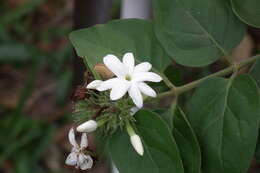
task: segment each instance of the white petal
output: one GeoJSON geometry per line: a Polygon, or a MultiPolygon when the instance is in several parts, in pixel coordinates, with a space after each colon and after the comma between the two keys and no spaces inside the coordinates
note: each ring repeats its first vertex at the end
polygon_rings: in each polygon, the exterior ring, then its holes
{"type": "Polygon", "coordinates": [[[80,148],[82,149],[83,148],[87,148],[88,144],[88,140],[87,135],[86,133],[83,133],[81,137],[81,141],[80,148]]]}
{"type": "Polygon", "coordinates": [[[130,82],[122,80],[121,80],[115,84],[112,89],[110,93],[110,99],[113,100],[117,100],[121,98],[125,95],[128,90],[130,86],[130,82]]]}
{"type": "Polygon", "coordinates": [[[129,96],[130,96],[137,107],[140,108],[143,106],[143,99],[141,93],[136,85],[137,84],[132,84],[130,87],[129,92],[128,90],[129,96]]]}
{"type": "Polygon", "coordinates": [[[87,85],[87,88],[90,89],[96,89],[99,85],[100,87],[100,84],[104,81],[99,80],[95,80],[93,81],[87,85]]]}
{"type": "Polygon", "coordinates": [[[138,135],[134,134],[135,135],[130,136],[130,140],[132,145],[136,151],[139,155],[143,156],[144,151],[142,143],[140,137],[138,135]]]}
{"type": "Polygon", "coordinates": [[[92,168],[93,164],[93,159],[88,155],[80,154],[79,157],[79,165],[81,170],[84,170],[92,168]]]}
{"type": "Polygon", "coordinates": [[[137,107],[132,107],[130,110],[130,115],[132,115],[132,116],[141,109],[137,107]]]}
{"type": "Polygon", "coordinates": [[[73,147],[72,146],[71,153],[73,152],[77,152],[75,153],[79,152],[79,148],[73,147]]]}
{"type": "Polygon", "coordinates": [[[138,85],[138,87],[142,93],[143,93],[148,96],[152,97],[156,97],[156,92],[149,86],[143,82],[140,82],[136,85],[138,85]]]}
{"type": "Polygon", "coordinates": [[[134,62],[135,64],[134,60],[134,56],[133,53],[126,53],[123,58],[123,62],[126,67],[128,67],[128,73],[131,74],[132,74],[134,70],[134,64],[135,66],[134,62]]]}
{"type": "Polygon", "coordinates": [[[151,70],[152,66],[149,62],[145,62],[141,63],[135,66],[134,71],[134,73],[145,72],[147,72],[151,70]]]}
{"type": "Polygon", "coordinates": [[[77,129],[78,132],[83,132],[88,133],[92,132],[96,130],[98,125],[96,121],[92,120],[89,120],[84,123],[78,126],[77,129]]]}
{"type": "Polygon", "coordinates": [[[75,139],[74,129],[72,128],[71,128],[68,135],[69,141],[73,147],[77,148],[78,146],[78,145],[75,139]]]}
{"type": "Polygon", "coordinates": [[[114,85],[118,83],[121,79],[117,78],[114,78],[107,80],[101,83],[99,87],[97,87],[98,92],[99,91],[103,91],[107,90],[112,89],[114,85]]]}
{"type": "Polygon", "coordinates": [[[121,78],[127,74],[127,70],[125,66],[116,56],[112,55],[108,55],[104,57],[103,61],[104,63],[110,71],[112,71],[117,77],[121,77],[121,78]]]}
{"type": "Polygon", "coordinates": [[[77,153],[73,152],[71,153],[70,153],[66,159],[65,164],[72,166],[75,166],[77,163],[77,153]]]}
{"type": "Polygon", "coordinates": [[[160,82],[162,79],[160,76],[155,73],[151,72],[141,72],[139,73],[134,73],[133,77],[132,75],[132,80],[138,82],[148,81],[151,82],[160,82]]]}

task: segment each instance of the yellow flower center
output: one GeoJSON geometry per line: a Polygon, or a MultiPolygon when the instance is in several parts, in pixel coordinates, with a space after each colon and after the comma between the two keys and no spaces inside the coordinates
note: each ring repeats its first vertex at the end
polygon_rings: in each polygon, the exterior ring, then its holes
{"type": "Polygon", "coordinates": [[[131,76],[127,74],[125,77],[125,78],[127,81],[131,81],[131,76]]]}

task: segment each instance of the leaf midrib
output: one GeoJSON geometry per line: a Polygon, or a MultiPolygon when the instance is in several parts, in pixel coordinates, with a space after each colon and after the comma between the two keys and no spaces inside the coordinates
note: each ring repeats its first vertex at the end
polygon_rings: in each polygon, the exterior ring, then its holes
{"type": "MultiPolygon", "coordinates": [[[[111,52],[115,54],[115,55],[119,55],[121,57],[125,56],[124,55],[120,53],[114,51],[103,46],[101,46],[95,43],[91,42],[88,40],[84,39],[87,43],[101,48],[107,50],[109,52],[111,52]]],[[[152,66],[152,71],[157,72],[155,73],[163,74],[161,72],[153,67],[152,66]]],[[[136,62],[139,63],[143,63],[137,58],[135,58],[136,62]]],[[[82,57],[86,59],[87,59],[87,58],[84,54],[82,57]]],[[[150,62],[152,58],[150,56],[150,62]]],[[[160,44],[158,43],[157,43],[158,45],[160,44]]],[[[75,32],[77,32],[76,30],[75,32]]]]}
{"type": "Polygon", "coordinates": [[[229,55],[228,54],[224,49],[223,47],[222,49],[222,45],[221,47],[217,40],[213,39],[215,38],[213,37],[212,36],[201,24],[195,17],[191,14],[179,0],[176,0],[181,6],[182,7],[184,12],[193,19],[196,23],[201,29],[204,33],[206,33],[209,39],[214,43],[215,43],[216,47],[225,55],[229,55]]]}

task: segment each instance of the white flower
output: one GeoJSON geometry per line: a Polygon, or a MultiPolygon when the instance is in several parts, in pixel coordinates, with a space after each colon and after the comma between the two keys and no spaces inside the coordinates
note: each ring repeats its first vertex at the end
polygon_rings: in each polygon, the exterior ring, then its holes
{"type": "Polygon", "coordinates": [[[140,138],[137,134],[134,134],[130,136],[130,140],[132,145],[136,151],[139,155],[143,156],[144,152],[143,146],[140,138]]]}
{"type": "Polygon", "coordinates": [[[92,132],[96,130],[98,125],[96,121],[92,120],[89,120],[84,123],[78,126],[77,129],[78,132],[83,132],[88,133],[92,132]]]}
{"type": "Polygon", "coordinates": [[[99,91],[111,90],[110,95],[110,100],[117,100],[123,97],[127,92],[132,99],[136,106],[140,108],[143,106],[143,98],[141,93],[152,97],[156,97],[156,92],[152,88],[148,86],[145,82],[159,82],[163,79],[155,73],[149,71],[152,67],[151,63],[145,62],[141,63],[135,66],[134,57],[132,53],[126,53],[123,57],[122,63],[117,57],[113,55],[109,55],[105,56],[103,60],[108,69],[112,71],[117,77],[104,81],[96,80],[87,85],[87,89],[96,89],[99,91]]]}
{"type": "Polygon", "coordinates": [[[68,137],[69,137],[69,140],[72,146],[72,148],[71,152],[68,156],[65,162],[67,165],[74,166],[78,169],[80,168],[82,170],[90,169],[93,165],[93,161],[92,159],[89,155],[85,155],[83,152],[85,148],[86,149],[88,145],[88,141],[86,133],[83,133],[81,137],[81,140],[80,147],[77,143],[75,139],[74,129],[70,129],[68,137]]]}

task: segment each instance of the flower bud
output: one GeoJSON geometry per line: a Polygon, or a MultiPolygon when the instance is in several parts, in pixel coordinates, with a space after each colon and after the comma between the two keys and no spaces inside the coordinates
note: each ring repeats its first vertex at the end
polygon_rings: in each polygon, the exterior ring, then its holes
{"type": "Polygon", "coordinates": [[[132,116],[141,109],[137,107],[132,107],[130,110],[130,115],[132,115],[132,116]]]}
{"type": "Polygon", "coordinates": [[[140,138],[137,134],[133,134],[135,135],[130,136],[130,140],[132,145],[136,151],[139,155],[143,156],[144,151],[142,143],[140,138]]]}
{"type": "Polygon", "coordinates": [[[88,120],[90,121],[87,121],[84,123],[78,126],[77,129],[78,132],[82,132],[87,133],[92,132],[96,130],[98,125],[96,121],[92,120],[88,120]]]}
{"type": "Polygon", "coordinates": [[[85,88],[90,89],[97,89],[97,87],[99,87],[103,81],[99,80],[95,80],[91,82],[87,85],[87,87],[85,88]]]}
{"type": "Polygon", "coordinates": [[[99,63],[94,66],[94,70],[98,73],[99,73],[100,76],[105,80],[112,78],[114,76],[113,72],[110,71],[105,65],[106,64],[99,63]]]}

